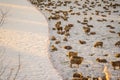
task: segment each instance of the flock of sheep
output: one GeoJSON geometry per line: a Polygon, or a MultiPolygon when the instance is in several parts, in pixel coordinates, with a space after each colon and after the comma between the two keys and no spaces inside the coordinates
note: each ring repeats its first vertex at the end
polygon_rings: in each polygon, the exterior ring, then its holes
{"type": "MultiPolygon", "coordinates": [[[[55,46],[62,43],[62,41],[67,42],[65,43],[69,42],[69,37],[75,38],[74,37],[76,36],[71,36],[72,29],[76,29],[76,25],[72,19],[73,18],[75,18],[77,24],[79,24],[82,26],[81,28],[83,32],[80,32],[85,36],[92,36],[97,35],[97,31],[93,31],[93,27],[94,28],[98,26],[94,26],[94,23],[92,24],[89,23],[95,18],[92,16],[97,16],[101,18],[95,20],[98,23],[103,23],[103,24],[108,21],[107,18],[107,16],[114,15],[116,15],[120,17],[120,10],[117,9],[120,8],[120,3],[117,3],[116,0],[78,0],[56,0],[58,1],[50,0],[30,0],[32,4],[36,5],[39,9],[45,13],[43,14],[48,14],[44,16],[46,16],[48,21],[53,25],[51,26],[50,27],[50,33],[51,31],[50,39],[52,44],[50,44],[50,51],[53,52],[59,51],[57,47],[55,46]],[[99,8],[101,8],[101,11],[96,9],[95,11],[96,5],[99,8]],[[59,41],[57,37],[58,36],[62,37],[59,41]],[[82,17],[84,16],[83,20],[78,18],[82,16],[82,17]],[[92,15],[90,16],[88,18],[88,15],[92,15]],[[73,5],[73,6],[71,5],[72,3],[73,5]],[[72,20],[73,22],[73,23],[71,22],[72,20]],[[109,10],[112,9],[114,10],[109,10]],[[53,35],[56,34],[58,35],[53,35]],[[54,43],[56,44],[53,44],[54,43]]],[[[69,59],[70,68],[72,68],[74,63],[75,64],[78,65],[78,70],[80,64],[84,63],[84,56],[79,56],[79,53],[71,50],[74,48],[70,45],[67,45],[63,47],[66,51],[67,49],[67,55],[69,59]]],[[[120,22],[117,23],[119,26],[105,25],[105,28],[109,29],[108,32],[109,33],[114,34],[119,38],[118,41],[114,42],[113,41],[114,45],[111,46],[114,46],[116,48],[120,48],[120,30],[115,31],[116,27],[119,27],[120,27],[120,23],[120,22]]],[[[73,77],[72,80],[91,80],[91,77],[89,76],[85,77],[81,74],[83,73],[74,72],[76,73],[73,73],[73,77]]],[[[119,59],[115,61],[111,61],[111,66],[112,66],[114,70],[120,70],[120,59],[119,59]]],[[[98,48],[104,48],[104,41],[100,41],[95,41],[93,46],[91,47],[98,48]]],[[[96,58],[96,61],[100,63],[108,63],[108,61],[106,59],[97,57],[99,58],[96,58]]],[[[103,76],[102,78],[96,77],[92,78],[92,80],[112,80],[109,78],[107,78],[103,76]]],[[[78,41],[80,45],[86,45],[87,43],[87,41],[81,39],[81,40],[78,41]]],[[[116,58],[120,58],[120,52],[116,54],[115,55],[116,58]]],[[[109,21],[111,22],[109,23],[113,23],[116,21],[113,19],[109,21]]],[[[120,74],[118,77],[117,75],[117,80],[120,80],[120,74]]],[[[108,54],[103,55],[105,56],[108,57],[108,54]]],[[[91,56],[93,56],[92,54],[91,56]]],[[[102,36],[102,33],[101,34],[102,36]]]]}

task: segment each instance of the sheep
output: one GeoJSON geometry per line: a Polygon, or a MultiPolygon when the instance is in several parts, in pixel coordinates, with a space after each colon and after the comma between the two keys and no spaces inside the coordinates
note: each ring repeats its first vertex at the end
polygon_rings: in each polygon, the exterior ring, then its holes
{"type": "Polygon", "coordinates": [[[83,78],[83,77],[82,73],[75,72],[73,75],[73,78],[83,78]]]}
{"type": "Polygon", "coordinates": [[[108,60],[104,59],[97,58],[96,61],[102,63],[107,63],[107,61],[108,60]]]}
{"type": "Polygon", "coordinates": [[[72,28],[71,27],[70,28],[67,24],[64,29],[66,32],[70,32],[68,31],[72,28]]]}
{"type": "Polygon", "coordinates": [[[101,41],[97,42],[94,44],[94,47],[103,47],[103,42],[99,42],[101,41]]]}
{"type": "Polygon", "coordinates": [[[78,54],[78,52],[75,52],[71,51],[67,53],[67,55],[69,58],[73,56],[77,56],[78,54]]]}
{"type": "Polygon", "coordinates": [[[61,25],[61,21],[59,21],[54,25],[57,27],[59,27],[61,25]]]}
{"type": "Polygon", "coordinates": [[[83,79],[83,75],[81,73],[77,73],[77,72],[73,74],[73,76],[72,80],[82,80],[83,79]]]}
{"type": "Polygon", "coordinates": [[[65,36],[70,36],[70,34],[71,33],[67,32],[66,31],[65,36]]]}
{"type": "Polygon", "coordinates": [[[73,48],[70,46],[64,46],[64,50],[65,49],[69,50],[73,48]]]}
{"type": "Polygon", "coordinates": [[[90,32],[91,35],[95,35],[97,33],[95,32],[90,32]]]}
{"type": "Polygon", "coordinates": [[[52,52],[53,51],[57,51],[57,49],[53,44],[51,47],[52,52]]]}
{"type": "Polygon", "coordinates": [[[55,41],[53,40],[56,40],[56,38],[57,37],[53,36],[52,35],[51,40],[55,41]]]}
{"type": "Polygon", "coordinates": [[[87,23],[87,26],[93,28],[95,26],[92,25],[88,25],[87,23]]]}
{"type": "Polygon", "coordinates": [[[116,58],[120,58],[120,53],[116,53],[115,56],[116,58]]]}
{"type": "Polygon", "coordinates": [[[55,42],[55,44],[59,44],[61,42],[59,40],[55,42]]]}
{"type": "Polygon", "coordinates": [[[87,34],[90,32],[90,28],[88,27],[83,27],[84,32],[87,34]]]}
{"type": "Polygon", "coordinates": [[[116,33],[119,35],[120,38],[120,32],[116,33]]]}
{"type": "Polygon", "coordinates": [[[60,16],[58,15],[53,15],[55,16],[51,16],[47,19],[51,20],[50,19],[56,20],[60,19],[60,16]]]}
{"type": "Polygon", "coordinates": [[[86,44],[86,41],[80,40],[79,39],[79,43],[82,44],[86,44]]]}
{"type": "Polygon", "coordinates": [[[68,40],[65,36],[63,40],[64,41],[68,41],[68,40]]]}
{"type": "Polygon", "coordinates": [[[120,47],[120,41],[117,41],[115,44],[116,47],[120,47]]]}
{"type": "Polygon", "coordinates": [[[93,80],[99,80],[99,78],[97,77],[93,77],[93,80]]]}
{"type": "Polygon", "coordinates": [[[120,61],[111,61],[111,64],[113,67],[115,71],[117,66],[119,70],[120,68],[120,61]]]}
{"type": "Polygon", "coordinates": [[[116,28],[110,25],[105,26],[108,27],[111,29],[115,29],[116,28]]]}
{"type": "Polygon", "coordinates": [[[60,17],[65,21],[67,21],[69,17],[63,16],[60,17]]]}
{"type": "Polygon", "coordinates": [[[79,64],[81,64],[84,58],[79,56],[71,56],[70,59],[70,66],[72,69],[72,64],[77,64],[79,68],[79,64]]]}
{"type": "Polygon", "coordinates": [[[109,30],[110,33],[117,33],[115,31],[109,30]]]}

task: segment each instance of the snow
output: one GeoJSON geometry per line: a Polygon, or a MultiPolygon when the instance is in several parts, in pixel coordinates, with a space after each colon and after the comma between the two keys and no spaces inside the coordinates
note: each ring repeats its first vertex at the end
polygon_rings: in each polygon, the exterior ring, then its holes
{"type": "Polygon", "coordinates": [[[4,65],[8,64],[9,66],[7,72],[0,78],[4,77],[3,80],[5,80],[6,76],[10,70],[12,68],[16,69],[18,64],[18,55],[20,55],[21,63],[22,68],[21,66],[20,72],[17,78],[17,80],[62,80],[62,79],[58,72],[55,70],[50,61],[48,53],[48,42],[49,44],[48,37],[48,25],[46,20],[42,14],[38,11],[26,0],[0,0],[0,5],[1,9],[6,10],[8,10],[8,14],[6,18],[5,24],[1,27],[0,28],[0,52],[3,52],[4,54],[5,59],[4,61],[4,65]]]}
{"type": "MultiPolygon", "coordinates": [[[[71,79],[74,72],[80,72],[85,76],[97,77],[101,77],[104,76],[103,70],[105,65],[106,67],[107,65],[109,72],[110,72],[112,76],[111,77],[112,80],[117,80],[118,77],[119,79],[120,74],[120,70],[113,70],[113,68],[110,63],[111,61],[115,61],[120,60],[120,58],[115,58],[115,54],[118,53],[120,53],[120,48],[115,46],[116,41],[120,41],[120,36],[116,33],[120,32],[120,10],[119,10],[120,6],[119,6],[115,8],[109,7],[109,10],[107,11],[111,11],[111,12],[110,16],[109,13],[105,12],[105,9],[103,9],[104,6],[109,4],[112,3],[120,3],[120,1],[118,0],[112,1],[114,0],[109,0],[104,3],[105,0],[51,0],[50,4],[51,3],[53,3],[53,5],[51,6],[44,5],[49,3],[50,2],[48,1],[44,1],[39,4],[41,5],[35,4],[37,3],[34,4],[37,8],[39,10],[45,15],[48,20],[49,24],[49,28],[50,36],[55,36],[57,41],[58,39],[60,42],[60,44],[55,44],[55,41],[50,40],[49,50],[50,58],[53,63],[53,64],[60,74],[62,75],[63,79],[64,80],[69,80],[71,79]],[[72,46],[72,50],[70,50],[70,51],[74,51],[80,53],[77,55],[84,57],[84,61],[82,63],[79,68],[70,68],[69,65],[69,60],[66,55],[67,52],[69,52],[67,49],[66,51],[63,47],[65,46],[68,45],[72,46]],[[67,37],[68,41],[67,42],[63,41],[64,37],[66,37],[63,33],[63,35],[58,34],[57,31],[52,29],[55,28],[56,21],[57,22],[60,21],[61,21],[61,25],[63,28],[63,32],[64,30],[65,25],[69,24],[73,24],[75,26],[71,28],[69,32],[70,34],[71,35],[67,37]],[[54,12],[57,11],[69,11],[71,6],[73,7],[72,12],[68,12],[68,17],[69,17],[67,21],[65,21],[62,19],[61,18],[57,20],[50,20],[48,19],[52,14],[52,16],[55,14],[62,16],[63,15],[62,12],[58,13],[54,12]],[[81,23],[84,19],[85,17],[88,21],[88,25],[93,25],[94,27],[89,29],[91,29],[91,32],[96,32],[96,34],[94,35],[86,35],[83,30],[83,24],[77,22],[77,20],[81,21],[81,23]],[[103,47],[101,48],[95,48],[93,47],[96,41],[102,41],[103,43],[103,47]],[[93,2],[94,8],[88,7],[92,9],[90,10],[89,10],[86,8],[82,8],[82,5],[86,3],[85,2],[89,1],[88,4],[85,5],[89,6],[93,4],[90,2],[93,2]],[[71,3],[66,6],[63,6],[63,4],[60,6],[55,7],[60,1],[64,3],[64,1],[71,1],[71,3]],[[107,63],[100,63],[96,62],[96,58],[103,58],[107,60],[109,62],[107,63]],[[51,51],[51,46],[54,45],[57,47],[57,51],[51,51]],[[86,41],[87,44],[81,45],[78,40],[82,40],[86,41]],[[116,29],[111,29],[105,26],[110,25],[114,27],[116,29]],[[77,13],[75,12],[80,12],[80,15],[71,15],[71,13],[77,13]],[[106,21],[100,22],[96,20],[100,20],[103,19],[108,20],[106,21]],[[100,15],[96,15],[96,11],[100,11],[99,14],[100,15]],[[78,1],[79,5],[79,6],[73,2],[78,1]],[[111,33],[109,32],[110,30],[115,31],[115,33],[111,33]],[[86,11],[87,13],[87,15],[86,15],[82,12],[86,11]],[[101,6],[97,6],[100,2],[101,6]],[[92,20],[89,20],[90,17],[92,17],[92,20]],[[106,15],[106,17],[104,17],[101,15],[106,15]],[[108,56],[103,56],[106,54],[108,54],[108,56]],[[91,56],[89,55],[94,54],[94,56],[91,56]],[[49,10],[54,10],[50,12],[49,10]],[[117,12],[115,13],[114,11],[119,11],[117,12]],[[112,21],[113,19],[113,23],[112,21]]],[[[29,0],[31,1],[36,2],[36,0],[29,0]]]]}

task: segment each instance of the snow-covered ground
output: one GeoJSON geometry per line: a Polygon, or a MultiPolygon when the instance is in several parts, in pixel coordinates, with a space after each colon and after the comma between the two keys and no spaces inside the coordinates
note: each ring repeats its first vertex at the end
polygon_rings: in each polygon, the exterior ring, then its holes
{"type": "Polygon", "coordinates": [[[79,72],[83,74],[83,76],[98,77],[103,77],[104,75],[103,70],[105,65],[106,66],[107,66],[109,73],[110,71],[111,76],[111,80],[117,80],[120,76],[120,69],[116,70],[113,70],[113,67],[110,62],[113,61],[120,61],[120,58],[116,58],[114,54],[120,53],[120,48],[116,46],[115,45],[116,42],[120,41],[120,35],[117,33],[120,33],[120,1],[118,0],[42,0],[38,0],[42,2],[37,3],[37,0],[29,0],[46,16],[47,20],[48,19],[50,31],[50,38],[54,37],[56,37],[50,40],[50,42],[49,51],[51,60],[56,68],[62,76],[63,76],[64,80],[69,80],[71,79],[74,72],[79,72]],[[83,61],[79,68],[70,68],[70,61],[66,55],[69,51],[79,52],[77,54],[85,59],[83,61]],[[98,48],[94,47],[94,44],[99,41],[104,43],[102,48],[98,48]],[[98,58],[107,60],[107,63],[100,63],[95,60],[98,58]],[[91,28],[88,32],[89,35],[85,34],[83,27],[91,28]],[[67,32],[66,28],[68,24],[73,24],[73,28],[72,26],[67,32]],[[64,49],[64,46],[71,46],[72,48],[73,49],[69,50],[64,49]],[[80,44],[79,40],[84,41],[85,41],[85,44],[80,44]],[[53,44],[54,46],[54,51],[50,50],[53,49],[53,44]],[[63,39],[66,37],[67,41],[63,39]],[[119,4],[115,6],[114,7],[115,4],[119,4]]]}
{"type": "MultiPolygon", "coordinates": [[[[48,52],[48,42],[49,44],[48,37],[48,26],[47,22],[42,14],[38,11],[26,0],[0,0],[0,9],[4,9],[2,10],[4,11],[8,10],[8,14],[6,18],[5,24],[1,27],[0,28],[0,52],[3,52],[4,54],[4,65],[9,64],[9,67],[16,69],[18,64],[18,55],[20,55],[21,61],[21,67],[20,72],[17,78],[19,78],[16,80],[62,80],[60,76],[56,70],[54,68],[51,63],[49,59],[48,52]]],[[[3,76],[7,75],[7,72],[9,72],[9,68],[8,69],[3,76]]],[[[5,80],[6,76],[2,79],[5,80]]],[[[0,80],[2,77],[1,75],[0,80]]]]}

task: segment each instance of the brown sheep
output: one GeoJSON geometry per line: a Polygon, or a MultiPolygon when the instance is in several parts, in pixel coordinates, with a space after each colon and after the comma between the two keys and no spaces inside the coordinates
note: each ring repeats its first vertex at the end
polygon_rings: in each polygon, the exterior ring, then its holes
{"type": "Polygon", "coordinates": [[[79,39],[79,43],[82,44],[86,44],[86,41],[80,40],[79,39]]]}
{"type": "Polygon", "coordinates": [[[92,25],[88,25],[87,23],[87,26],[93,28],[95,26],[92,25]]]}
{"type": "Polygon", "coordinates": [[[90,32],[91,35],[95,35],[97,33],[95,32],[90,32]]]}
{"type": "Polygon", "coordinates": [[[69,18],[65,16],[61,16],[61,18],[65,21],[69,20],[67,19],[69,18]]]}
{"type": "Polygon", "coordinates": [[[78,54],[78,52],[75,52],[71,51],[67,53],[67,55],[69,58],[73,56],[77,56],[78,54]]]}
{"type": "Polygon", "coordinates": [[[93,80],[99,80],[99,78],[97,77],[93,77],[93,80]]]}
{"type": "Polygon", "coordinates": [[[119,35],[120,38],[120,32],[116,33],[119,35]]]}
{"type": "Polygon", "coordinates": [[[69,50],[73,48],[70,46],[64,46],[64,50],[65,49],[69,50]]]}
{"type": "Polygon", "coordinates": [[[59,44],[60,42],[61,41],[56,41],[55,44],[59,44]]]}
{"type": "Polygon", "coordinates": [[[57,37],[53,36],[52,35],[51,40],[55,41],[53,40],[56,40],[56,38],[57,37]]]}
{"type": "Polygon", "coordinates": [[[115,56],[116,58],[120,58],[120,53],[116,53],[115,56]]]}
{"type": "Polygon", "coordinates": [[[117,41],[115,44],[116,47],[120,47],[120,41],[117,41]]]}
{"type": "Polygon", "coordinates": [[[66,32],[70,32],[68,31],[72,28],[71,27],[70,28],[67,24],[64,29],[66,32]]]}
{"type": "Polygon", "coordinates": [[[69,27],[73,27],[75,25],[72,24],[68,24],[69,27]]]}
{"type": "Polygon", "coordinates": [[[51,47],[52,52],[53,51],[57,51],[57,49],[53,44],[51,47]]]}
{"type": "Polygon", "coordinates": [[[111,61],[111,64],[113,67],[115,71],[117,66],[120,70],[120,61],[111,61]]]}
{"type": "Polygon", "coordinates": [[[63,40],[64,41],[68,41],[68,40],[65,36],[63,40]]]}
{"type": "Polygon", "coordinates": [[[109,30],[110,33],[117,33],[115,31],[109,30]]]}
{"type": "Polygon", "coordinates": [[[83,77],[82,73],[77,73],[77,72],[73,74],[73,78],[83,78],[83,77]]]}
{"type": "Polygon", "coordinates": [[[60,16],[58,15],[53,15],[55,16],[51,16],[47,19],[51,20],[50,19],[56,20],[60,19],[60,16]]]}
{"type": "Polygon", "coordinates": [[[77,73],[77,72],[73,74],[73,76],[72,80],[82,80],[83,79],[83,75],[81,73],[77,73]]]}
{"type": "Polygon", "coordinates": [[[96,42],[94,45],[94,47],[103,47],[103,42],[96,42]]]}
{"type": "Polygon", "coordinates": [[[61,25],[61,21],[59,21],[55,24],[55,28],[56,26],[57,30],[61,30],[62,32],[62,27],[59,25],[61,25]]]}
{"type": "Polygon", "coordinates": [[[84,58],[82,57],[76,56],[72,56],[70,59],[70,66],[72,69],[72,64],[77,64],[79,68],[79,64],[81,64],[84,58]]]}
{"type": "Polygon", "coordinates": [[[102,63],[107,63],[107,61],[108,60],[104,59],[97,58],[96,61],[102,63]]]}
{"type": "Polygon", "coordinates": [[[84,32],[87,34],[90,32],[90,28],[88,27],[83,27],[84,32]]]}

